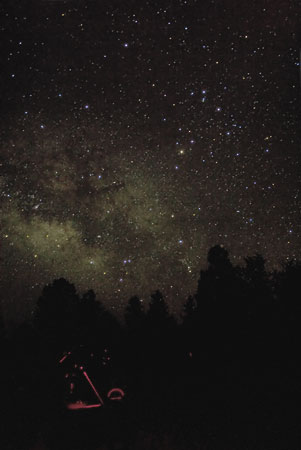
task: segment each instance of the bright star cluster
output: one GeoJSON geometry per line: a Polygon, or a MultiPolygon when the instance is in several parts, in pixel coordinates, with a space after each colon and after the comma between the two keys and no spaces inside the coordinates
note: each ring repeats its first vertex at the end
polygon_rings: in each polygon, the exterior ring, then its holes
{"type": "Polygon", "coordinates": [[[3,309],[7,317],[29,314],[43,285],[64,276],[82,290],[93,288],[107,305],[118,310],[124,306],[131,295],[147,296],[156,289],[163,290],[173,310],[178,310],[188,294],[195,291],[199,270],[206,266],[207,249],[218,243],[228,248],[233,264],[242,264],[246,255],[263,254],[270,268],[288,259],[300,257],[300,69],[298,55],[298,4],[287,0],[268,0],[264,2],[204,0],[112,1],[36,0],[30,3],[11,2],[1,8],[1,59],[3,63],[1,90],[0,215],[1,278],[3,309]]]}

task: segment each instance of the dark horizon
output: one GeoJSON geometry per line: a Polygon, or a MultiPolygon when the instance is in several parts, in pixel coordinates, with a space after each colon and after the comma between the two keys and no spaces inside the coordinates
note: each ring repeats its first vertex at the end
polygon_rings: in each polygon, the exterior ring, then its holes
{"type": "MultiPolygon", "coordinates": [[[[118,299],[119,303],[116,302],[113,295],[107,298],[95,291],[96,299],[104,305],[104,307],[113,313],[119,321],[123,322],[123,317],[126,306],[129,299],[135,297],[141,298],[142,304],[147,307],[152,294],[157,291],[161,292],[167,302],[170,312],[176,319],[181,321],[181,316],[183,312],[183,307],[189,296],[195,297],[200,275],[208,269],[208,260],[209,254],[208,252],[206,266],[200,269],[198,273],[199,277],[195,281],[195,290],[186,291],[184,286],[181,295],[174,298],[158,286],[154,285],[152,289],[148,292],[134,291],[128,298],[118,299]]],[[[9,333],[14,329],[24,323],[31,323],[33,319],[33,315],[35,310],[37,301],[41,294],[43,287],[50,285],[56,280],[65,279],[64,277],[58,276],[50,281],[35,287],[34,294],[28,296],[27,300],[28,304],[26,309],[19,315],[14,312],[14,308],[9,308],[6,293],[2,291],[1,294],[3,300],[1,302],[2,307],[1,314],[6,328],[9,333]]],[[[237,272],[246,268],[248,261],[258,257],[262,259],[266,273],[270,280],[277,279],[286,269],[291,264],[298,266],[301,260],[295,259],[284,261],[278,264],[277,268],[270,269],[263,255],[258,254],[246,255],[243,259],[243,264],[238,264],[236,262],[231,261],[231,256],[228,251],[224,246],[215,245],[210,249],[219,248],[223,249],[227,252],[230,263],[237,272]]],[[[67,281],[74,285],[78,295],[82,295],[92,289],[89,285],[85,289],[79,288],[76,280],[67,279],[67,281]]],[[[21,299],[23,294],[21,293],[21,299]]]]}
{"type": "Polygon", "coordinates": [[[4,450],[69,450],[134,450],[138,448],[181,450],[192,448],[218,450],[228,448],[263,450],[297,449],[300,437],[299,413],[301,363],[299,358],[301,309],[297,292],[301,274],[301,261],[292,262],[271,277],[264,267],[264,259],[259,255],[247,258],[245,267],[233,267],[226,248],[215,246],[208,251],[208,269],[201,271],[195,295],[187,298],[182,310],[182,322],[175,320],[161,291],[153,291],[148,305],[142,304],[138,297],[132,297],[127,303],[122,324],[95,296],[92,290],[79,296],[74,285],[63,279],[58,279],[43,288],[35,308],[32,324],[24,323],[7,336],[1,322],[0,333],[0,354],[5,370],[1,370],[0,383],[4,427],[1,436],[4,450]]]}

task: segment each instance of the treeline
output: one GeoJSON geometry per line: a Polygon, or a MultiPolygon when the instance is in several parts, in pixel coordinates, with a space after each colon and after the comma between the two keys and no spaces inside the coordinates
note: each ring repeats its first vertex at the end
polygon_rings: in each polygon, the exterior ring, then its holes
{"type": "MultiPolygon", "coordinates": [[[[159,290],[153,293],[147,306],[137,297],[130,298],[125,308],[123,324],[98,300],[92,290],[79,296],[74,285],[61,278],[44,287],[37,303],[32,322],[20,325],[8,339],[3,325],[0,321],[0,335],[2,367],[0,383],[2,407],[7,435],[13,436],[15,424],[19,421],[18,433],[22,436],[37,427],[51,411],[56,412],[62,407],[62,374],[59,369],[59,360],[69,351],[73,351],[75,360],[78,349],[87,349],[88,354],[101,355],[108,349],[110,354],[109,377],[126,391],[127,398],[136,404],[132,411],[137,412],[137,398],[142,398],[148,409],[144,422],[150,422],[149,413],[153,399],[160,395],[160,410],[163,416],[164,404],[171,405],[174,400],[183,406],[187,400],[194,402],[196,386],[217,382],[237,384],[243,378],[254,379],[266,377],[283,377],[295,372],[300,373],[301,366],[299,352],[301,337],[301,300],[300,295],[301,261],[291,261],[284,264],[282,270],[270,273],[266,270],[264,258],[260,255],[247,257],[243,267],[233,265],[225,248],[217,245],[208,251],[208,268],[201,271],[195,295],[188,297],[183,305],[181,320],[177,320],[169,311],[167,302],[159,290]]],[[[102,369],[95,373],[96,381],[103,378],[102,369]]],[[[164,420],[156,407],[152,418],[160,417],[164,420]]]]}
{"type": "Polygon", "coordinates": [[[125,372],[155,371],[163,373],[174,370],[181,371],[202,366],[202,371],[216,372],[221,375],[223,371],[233,369],[241,370],[245,368],[249,370],[268,364],[276,366],[295,357],[300,341],[301,302],[300,295],[301,261],[291,261],[285,264],[282,271],[270,273],[266,271],[264,258],[260,255],[245,258],[245,267],[232,265],[226,248],[217,245],[208,251],[208,268],[201,271],[196,293],[184,302],[180,323],[169,312],[168,306],[161,292],[157,291],[151,295],[147,309],[138,297],[131,297],[124,311],[125,324],[121,324],[113,314],[95,297],[95,293],[91,290],[80,296],[73,285],[64,279],[54,280],[52,284],[45,286],[37,303],[32,323],[20,326],[9,341],[5,340],[4,326],[0,327],[3,350],[11,347],[16,355],[21,350],[22,357],[28,352],[33,355],[51,365],[63,352],[80,345],[100,348],[109,347],[115,356],[113,360],[124,366],[125,372]]]}
{"type": "MultiPolygon", "coordinates": [[[[281,355],[294,348],[299,339],[299,333],[301,314],[300,283],[301,275],[301,261],[290,261],[283,265],[283,270],[270,273],[266,271],[264,258],[260,254],[245,258],[245,267],[235,266],[231,263],[226,249],[217,245],[208,251],[208,268],[201,271],[195,295],[189,296],[184,303],[180,323],[169,312],[168,306],[161,292],[157,290],[151,295],[148,307],[144,308],[143,302],[136,296],[130,298],[124,312],[125,324],[121,324],[113,314],[97,299],[92,289],[80,296],[74,285],[62,278],[44,287],[35,309],[32,324],[22,324],[15,332],[11,340],[18,341],[18,335],[23,336],[22,343],[31,338],[33,345],[52,355],[57,355],[77,345],[106,346],[111,347],[117,351],[122,348],[121,353],[145,365],[152,364],[153,358],[162,359],[161,363],[170,358],[209,359],[219,363],[234,360],[244,360],[261,355],[264,359],[281,355]]],[[[5,341],[4,324],[0,322],[0,337],[3,346],[5,341]]]]}

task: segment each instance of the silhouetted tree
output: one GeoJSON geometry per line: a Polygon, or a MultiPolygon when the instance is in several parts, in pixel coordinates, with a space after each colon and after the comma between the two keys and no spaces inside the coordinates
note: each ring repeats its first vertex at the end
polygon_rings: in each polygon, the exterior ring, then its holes
{"type": "Polygon", "coordinates": [[[249,360],[259,367],[261,361],[266,361],[271,355],[274,342],[273,317],[275,308],[273,304],[272,289],[270,278],[270,274],[266,271],[264,257],[258,253],[253,256],[249,256],[245,258],[245,267],[238,269],[243,283],[243,315],[242,320],[246,331],[245,336],[245,345],[249,360]]]}
{"type": "Polygon", "coordinates": [[[119,364],[121,355],[122,329],[116,317],[105,307],[101,301],[96,300],[96,296],[93,290],[90,290],[84,293],[79,302],[77,324],[78,322],[78,328],[77,343],[85,346],[98,352],[103,350],[104,348],[108,348],[112,357],[111,366],[119,364]]]}
{"type": "Polygon", "coordinates": [[[148,357],[146,345],[147,335],[145,325],[145,320],[146,316],[144,310],[143,305],[139,297],[135,296],[130,298],[125,310],[126,335],[125,346],[124,348],[126,357],[130,383],[135,388],[143,379],[143,375],[141,375],[141,371],[143,371],[147,363],[146,362],[148,357]]]}
{"type": "Polygon", "coordinates": [[[192,357],[192,355],[196,356],[196,349],[198,346],[198,336],[199,332],[198,328],[199,324],[198,315],[197,305],[195,297],[190,295],[187,300],[183,305],[182,322],[181,330],[180,334],[179,351],[182,351],[180,356],[182,361],[187,363],[192,357]]]}
{"type": "Polygon", "coordinates": [[[149,356],[149,363],[157,374],[163,374],[163,368],[172,367],[175,356],[175,348],[177,347],[176,332],[176,323],[174,317],[169,314],[168,306],[161,292],[158,290],[151,295],[151,300],[149,304],[149,308],[146,315],[146,345],[147,353],[149,356]]]}
{"type": "Polygon", "coordinates": [[[210,248],[208,252],[207,259],[209,265],[209,269],[213,269],[216,273],[222,274],[227,272],[232,269],[232,265],[229,259],[229,254],[228,252],[223,246],[219,245],[215,245],[214,247],[210,248]]]}
{"type": "Polygon", "coordinates": [[[192,317],[193,317],[196,311],[196,306],[197,308],[195,297],[194,297],[190,295],[187,300],[184,304],[183,308],[184,312],[182,315],[183,321],[188,320],[192,317]]]}
{"type": "Polygon", "coordinates": [[[52,346],[58,350],[63,350],[74,342],[78,328],[78,308],[80,300],[73,285],[63,278],[52,281],[54,282],[48,285],[43,288],[42,294],[39,298],[37,304],[34,317],[34,326],[43,344],[52,346]]]}
{"type": "Polygon", "coordinates": [[[216,245],[209,250],[208,255],[208,269],[201,271],[196,295],[198,322],[198,333],[196,338],[198,342],[200,357],[208,361],[208,367],[216,366],[217,370],[222,361],[229,361],[235,357],[235,353],[239,351],[236,347],[239,340],[239,333],[241,329],[241,318],[242,300],[241,281],[237,271],[230,261],[228,251],[220,245],[216,245]]]}
{"type": "Polygon", "coordinates": [[[149,323],[153,323],[156,324],[156,327],[160,326],[161,324],[165,324],[169,317],[168,306],[162,294],[158,289],[155,293],[151,294],[151,300],[149,304],[149,308],[147,312],[147,318],[149,323]]]}
{"type": "Polygon", "coordinates": [[[293,301],[299,297],[301,274],[301,261],[297,260],[291,260],[286,262],[282,264],[283,270],[275,274],[275,279],[276,293],[277,297],[283,301],[287,301],[290,306],[294,303],[300,303],[297,301],[293,301]]]}
{"type": "Polygon", "coordinates": [[[100,303],[96,301],[96,297],[93,290],[90,290],[84,293],[78,304],[78,310],[77,312],[78,316],[77,320],[78,324],[78,330],[77,339],[78,343],[83,344],[89,344],[93,345],[97,339],[100,329],[99,331],[101,313],[103,312],[100,303]]]}
{"type": "Polygon", "coordinates": [[[122,339],[123,333],[121,326],[115,315],[106,308],[105,307],[102,302],[98,302],[99,304],[99,336],[98,338],[101,343],[109,347],[113,355],[117,357],[122,339]]]}
{"type": "MultiPolygon", "coordinates": [[[[218,244],[209,250],[207,259],[208,261],[208,269],[200,272],[200,277],[196,297],[198,307],[202,306],[206,303],[209,308],[216,307],[215,302],[218,302],[221,308],[225,299],[230,297],[233,295],[234,285],[235,271],[229,259],[228,251],[218,244]]],[[[218,313],[218,309],[214,312],[218,313]]]]}
{"type": "MultiPolygon", "coordinates": [[[[246,266],[241,271],[242,276],[248,287],[249,293],[254,299],[254,304],[259,298],[264,298],[268,299],[271,294],[271,288],[269,280],[269,275],[266,270],[265,265],[265,261],[262,255],[257,254],[254,256],[250,256],[245,258],[246,266]]],[[[261,303],[261,307],[263,306],[261,303]]]]}
{"type": "MultiPolygon", "coordinates": [[[[282,354],[284,358],[290,358],[292,362],[295,358],[295,355],[299,353],[301,338],[301,312],[300,291],[301,269],[301,261],[297,260],[290,260],[282,264],[283,270],[274,274],[275,292],[274,290],[275,302],[278,307],[278,316],[276,322],[276,329],[275,333],[279,337],[278,344],[278,352],[282,354]]],[[[299,367],[301,366],[299,359],[298,361],[299,367]]]]}
{"type": "Polygon", "coordinates": [[[255,256],[250,257],[250,256],[245,258],[246,266],[245,272],[249,279],[254,281],[255,283],[257,280],[261,280],[266,277],[265,262],[266,262],[262,255],[261,255],[257,253],[255,256]]]}
{"type": "Polygon", "coordinates": [[[131,297],[126,308],[125,313],[125,321],[129,331],[134,332],[136,332],[140,330],[143,325],[145,319],[145,315],[142,302],[141,301],[138,296],[133,296],[135,297],[131,297]]]}
{"type": "Polygon", "coordinates": [[[185,345],[187,348],[187,350],[192,347],[194,340],[195,342],[197,328],[199,324],[198,317],[198,312],[197,305],[195,297],[190,295],[186,301],[183,306],[183,312],[181,316],[182,320],[183,339],[186,341],[185,345]]]}

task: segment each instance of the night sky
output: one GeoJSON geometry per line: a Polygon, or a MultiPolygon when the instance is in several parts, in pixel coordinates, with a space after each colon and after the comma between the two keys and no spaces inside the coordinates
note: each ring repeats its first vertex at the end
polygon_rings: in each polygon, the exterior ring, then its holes
{"type": "Polygon", "coordinates": [[[0,232],[1,292],[4,313],[9,317],[29,315],[44,284],[63,276],[82,290],[92,288],[108,307],[118,310],[136,293],[147,301],[150,293],[159,288],[166,295],[172,310],[176,310],[189,293],[195,292],[200,269],[205,268],[208,249],[217,243],[226,246],[233,264],[243,264],[244,257],[262,253],[271,269],[287,259],[300,258],[300,74],[299,59],[300,3],[293,0],[165,0],[81,1],[81,0],[2,1],[0,26],[1,68],[0,232]]]}

